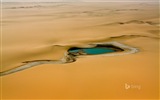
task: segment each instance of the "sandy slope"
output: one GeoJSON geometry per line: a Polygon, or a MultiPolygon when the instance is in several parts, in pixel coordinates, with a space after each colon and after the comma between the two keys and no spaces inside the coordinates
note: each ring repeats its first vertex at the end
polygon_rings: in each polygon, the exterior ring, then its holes
{"type": "Polygon", "coordinates": [[[72,46],[83,46],[91,43],[116,41],[137,48],[141,51],[139,53],[121,56],[103,57],[105,56],[96,56],[79,58],[76,62],[68,64],[52,64],[40,65],[33,68],[0,78],[2,79],[2,98],[8,98],[12,99],[23,98],[39,98],[37,99],[54,98],[82,99],[117,98],[141,98],[157,98],[158,94],[158,75],[159,68],[158,64],[159,56],[159,26],[158,3],[22,3],[18,3],[16,4],[3,4],[3,34],[2,32],[3,38],[2,71],[21,65],[23,61],[46,60],[57,60],[63,57],[65,51],[72,46]],[[124,86],[126,84],[135,86],[127,90],[126,90],[124,86]],[[142,87],[139,90],[138,87],[142,87]]]}

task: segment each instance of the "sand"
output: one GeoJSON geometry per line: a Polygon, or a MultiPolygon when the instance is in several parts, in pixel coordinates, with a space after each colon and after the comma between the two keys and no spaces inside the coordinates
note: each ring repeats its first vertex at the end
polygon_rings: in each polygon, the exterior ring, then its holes
{"type": "Polygon", "coordinates": [[[132,54],[117,56],[95,56],[78,58],[76,62],[65,64],[46,64],[40,65],[12,74],[1,77],[1,98],[4,99],[158,99],[159,81],[159,16],[158,3],[132,3],[122,3],[3,3],[2,18],[2,51],[1,72],[22,65],[24,61],[47,60],[58,60],[62,58],[67,50],[71,47],[77,46],[80,47],[86,45],[86,46],[93,43],[110,42],[116,41],[116,42],[127,45],[134,48],[138,48],[139,52],[132,54]],[[130,85],[129,89],[125,89],[125,84],[130,85]]]}

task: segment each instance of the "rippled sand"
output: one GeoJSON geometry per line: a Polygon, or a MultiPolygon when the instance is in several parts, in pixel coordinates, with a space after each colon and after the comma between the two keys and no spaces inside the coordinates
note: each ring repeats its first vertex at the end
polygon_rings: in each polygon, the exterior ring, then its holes
{"type": "Polygon", "coordinates": [[[2,18],[2,47],[2,51],[1,72],[10,69],[23,65],[23,62],[41,60],[58,60],[63,58],[65,52],[71,47],[77,46],[80,47],[86,46],[93,43],[110,42],[115,41],[138,49],[139,53],[117,56],[95,56],[78,58],[76,62],[65,64],[47,64],[41,65],[19,72],[2,77],[1,76],[2,99],[126,99],[154,99],[158,98],[159,66],[159,16],[158,3],[126,3],[121,3],[3,3],[2,18]],[[132,86],[128,89],[125,89],[125,84],[132,86]]]}

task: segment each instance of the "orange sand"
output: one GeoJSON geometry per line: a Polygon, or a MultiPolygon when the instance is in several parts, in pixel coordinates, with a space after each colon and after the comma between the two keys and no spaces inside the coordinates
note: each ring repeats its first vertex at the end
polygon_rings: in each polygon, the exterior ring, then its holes
{"type": "Polygon", "coordinates": [[[96,56],[79,58],[76,62],[67,64],[49,64],[37,66],[26,70],[2,77],[1,78],[1,98],[4,99],[158,99],[159,84],[159,16],[158,3],[126,3],[121,3],[21,3],[3,4],[2,31],[2,62],[1,71],[3,71],[21,65],[23,61],[44,60],[56,60],[62,58],[69,46],[79,46],[86,45],[90,43],[116,41],[140,49],[138,53],[128,55],[107,57],[101,56],[96,56]],[[125,88],[125,83],[134,86],[126,90],[125,88]],[[139,90],[136,86],[140,87],[139,90]]]}

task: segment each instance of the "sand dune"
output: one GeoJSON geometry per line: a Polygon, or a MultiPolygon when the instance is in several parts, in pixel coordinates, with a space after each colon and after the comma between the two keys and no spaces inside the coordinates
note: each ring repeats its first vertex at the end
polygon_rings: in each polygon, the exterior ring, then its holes
{"type": "Polygon", "coordinates": [[[159,25],[159,23],[157,23],[149,21],[145,21],[135,20],[130,20],[132,21],[123,22],[119,22],[106,24],[100,25],[101,26],[106,25],[104,26],[109,25],[119,25],[132,24],[142,24],[155,25],[159,25]]]}
{"type": "Polygon", "coordinates": [[[2,28],[2,51],[1,72],[6,72],[1,79],[2,99],[138,99],[158,99],[159,84],[159,5],[155,2],[150,3],[148,2],[128,2],[114,3],[110,2],[102,3],[85,3],[81,2],[77,3],[74,2],[70,3],[3,3],[2,12],[3,14],[1,22],[2,28]],[[90,56],[78,56],[73,63],[66,63],[60,64],[66,59],[62,59],[67,50],[72,47],[94,47],[98,43],[120,43],[129,46],[134,52],[124,55],[124,53],[114,53],[104,56],[100,55],[90,56]],[[131,87],[127,90],[124,86],[128,83],[131,87]],[[9,69],[17,69],[13,71],[8,73],[9,69]],[[33,67],[26,70],[25,69],[29,67],[33,67]],[[15,74],[8,74],[13,72],[15,74]],[[16,71],[20,72],[15,73],[16,71]],[[52,64],[57,63],[59,64],[52,64]]]}
{"type": "MultiPolygon", "coordinates": [[[[86,56],[91,56],[91,55],[85,55],[85,56],[81,54],[75,55],[66,51],[63,58],[59,60],[42,60],[26,61],[22,63],[27,63],[25,64],[24,64],[15,68],[11,69],[1,72],[0,71],[0,76],[8,75],[20,71],[36,66],[43,64],[58,64],[71,63],[76,61],[76,57],[79,56],[77,57],[81,56],[88,57],[86,56]]],[[[123,44],[121,44],[117,42],[106,42],[108,43],[103,43],[89,44],[92,46],[93,44],[95,48],[95,46],[101,44],[104,45],[110,45],[117,46],[115,47],[120,49],[121,50],[125,50],[121,53],[105,54],[102,55],[102,54],[99,56],[118,56],[123,55],[130,54],[138,52],[138,49],[136,48],[130,47],[123,44]]],[[[87,46],[82,46],[85,47],[87,46]]],[[[92,57],[93,56],[95,55],[92,55],[92,57]]]]}

